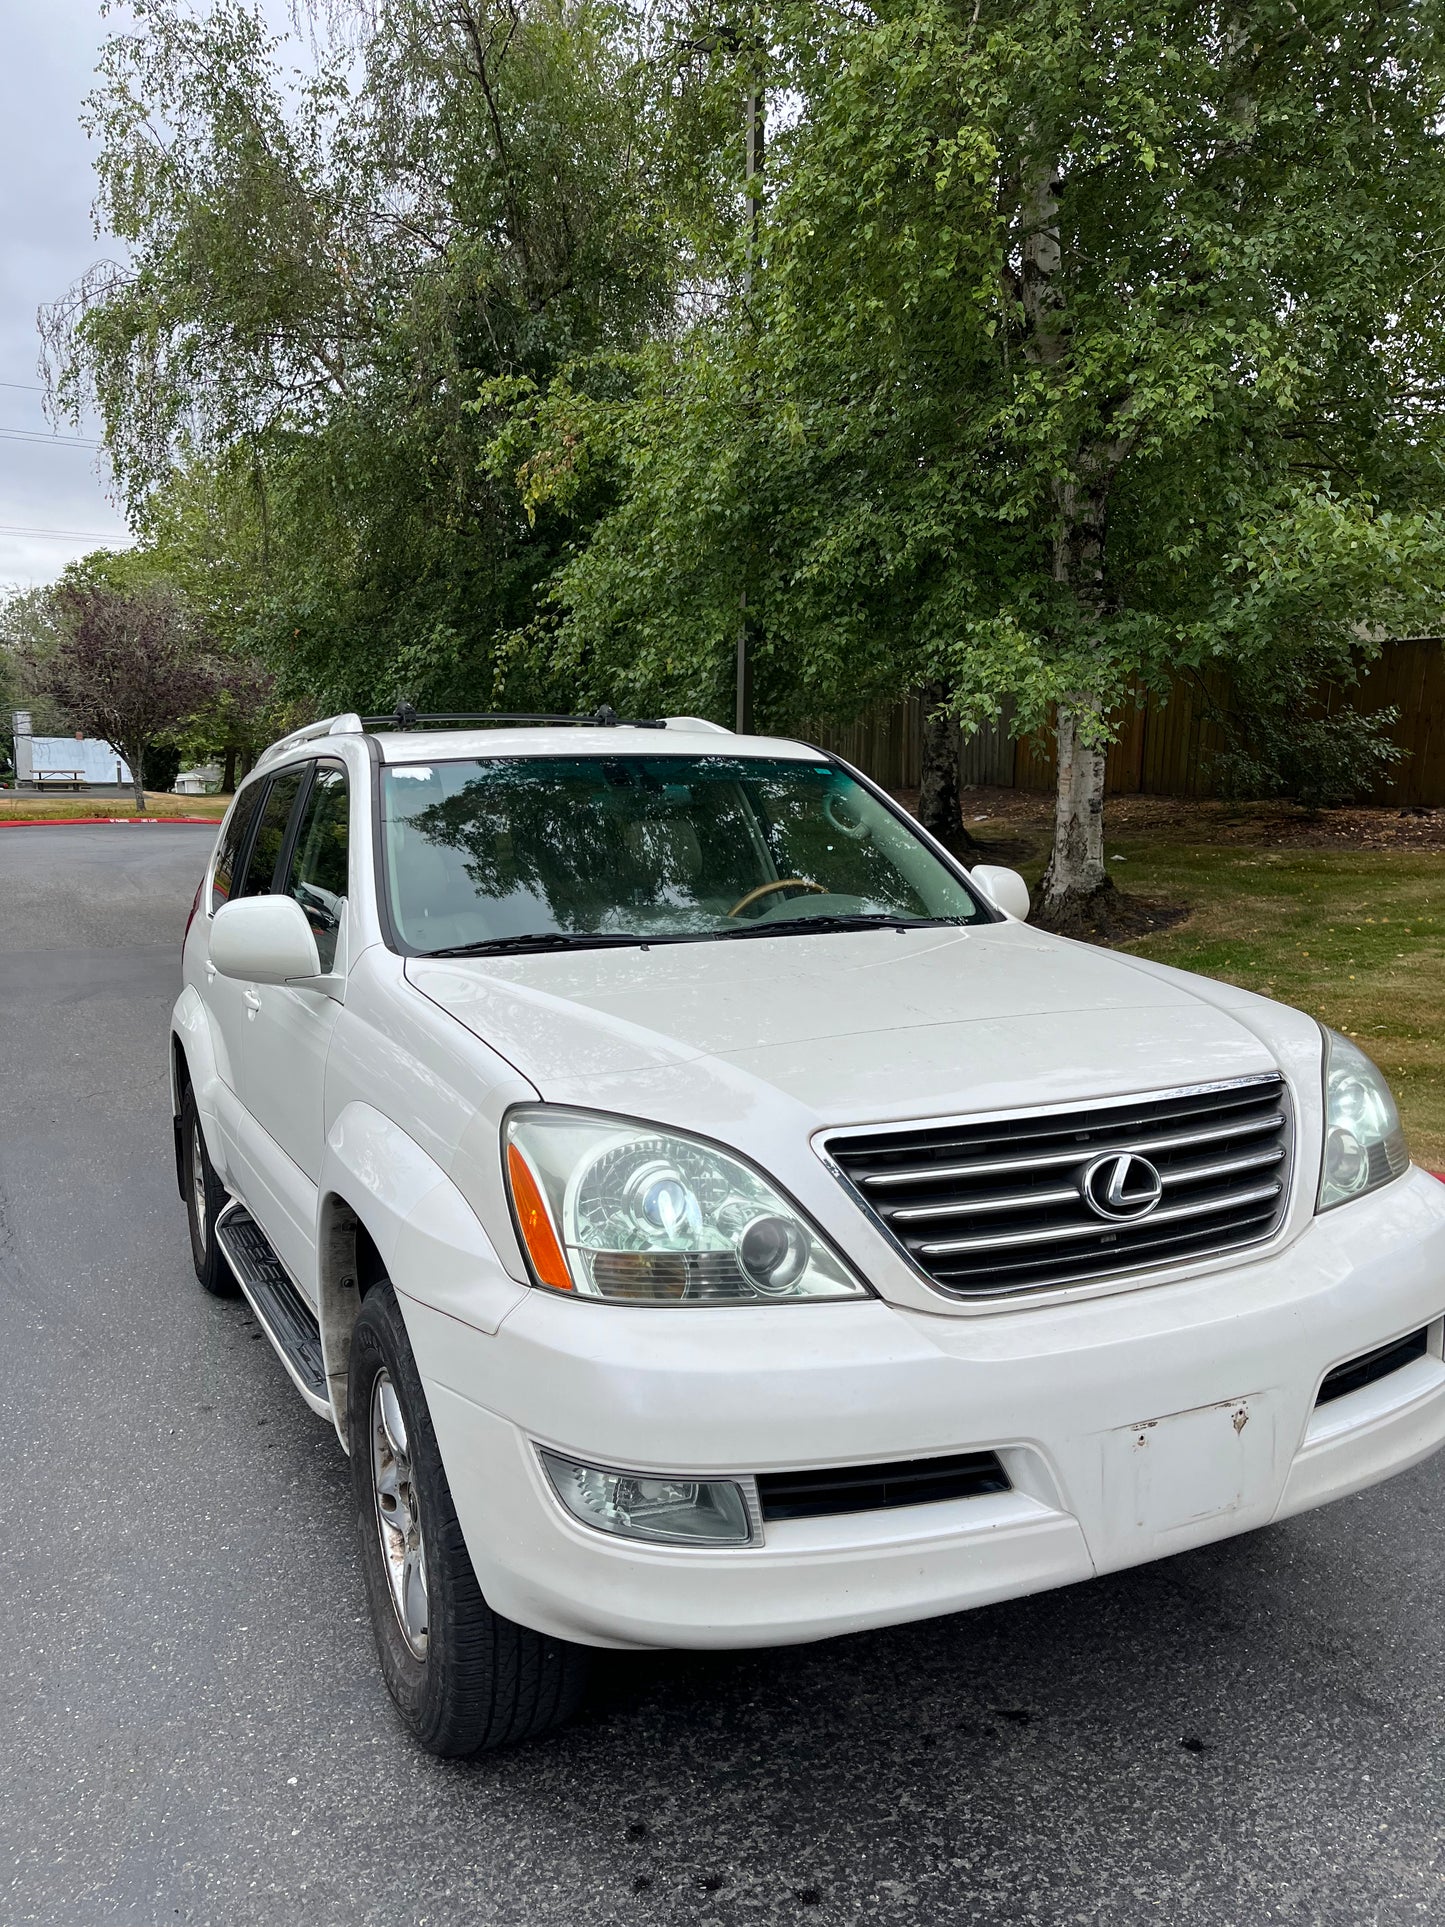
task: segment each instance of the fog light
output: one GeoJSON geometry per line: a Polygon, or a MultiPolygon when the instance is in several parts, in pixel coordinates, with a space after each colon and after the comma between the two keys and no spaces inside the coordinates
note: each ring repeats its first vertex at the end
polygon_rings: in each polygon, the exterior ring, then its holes
{"type": "Polygon", "coordinates": [[[565,1507],[583,1523],[611,1534],[662,1543],[722,1546],[749,1544],[755,1536],[744,1486],[732,1480],[707,1480],[614,1471],[582,1464],[545,1448],[538,1448],[548,1478],[565,1507]]]}

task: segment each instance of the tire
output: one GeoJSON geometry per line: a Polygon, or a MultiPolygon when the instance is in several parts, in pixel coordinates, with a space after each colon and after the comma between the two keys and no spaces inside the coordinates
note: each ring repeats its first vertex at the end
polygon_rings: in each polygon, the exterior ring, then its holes
{"type": "Polygon", "coordinates": [[[215,1236],[215,1221],[227,1202],[227,1194],[213,1167],[205,1143],[193,1092],[188,1086],[183,1096],[181,1109],[182,1169],[193,1263],[198,1281],[207,1292],[218,1297],[234,1297],[239,1288],[215,1236]]]}
{"type": "Polygon", "coordinates": [[[367,1599],[383,1677],[404,1724],[421,1747],[442,1757],[466,1757],[538,1737],[562,1723],[576,1707],[585,1686],[590,1656],[586,1649],[517,1625],[491,1610],[482,1595],[459,1525],[405,1326],[391,1286],[383,1280],[370,1287],[354,1327],[350,1346],[348,1427],[354,1501],[367,1599]]]}

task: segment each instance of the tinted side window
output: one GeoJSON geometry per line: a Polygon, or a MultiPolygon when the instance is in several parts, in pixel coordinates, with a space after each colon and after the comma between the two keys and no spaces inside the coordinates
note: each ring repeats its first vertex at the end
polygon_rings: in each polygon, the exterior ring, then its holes
{"type": "Polygon", "coordinates": [[[234,898],[270,893],[290,817],[300,791],[305,769],[296,769],[281,773],[273,779],[267,792],[242,884],[231,893],[234,898]]]}
{"type": "Polygon", "coordinates": [[[257,806],[264,791],[264,784],[255,784],[241,792],[234,805],[223,832],[212,876],[210,910],[213,915],[233,894],[238,859],[244,851],[257,806]]]}
{"type": "Polygon", "coordinates": [[[286,888],[306,913],[316,940],[323,973],[334,967],[339,930],[348,892],[348,797],[345,771],[337,765],[318,766],[298,830],[286,888]]]}

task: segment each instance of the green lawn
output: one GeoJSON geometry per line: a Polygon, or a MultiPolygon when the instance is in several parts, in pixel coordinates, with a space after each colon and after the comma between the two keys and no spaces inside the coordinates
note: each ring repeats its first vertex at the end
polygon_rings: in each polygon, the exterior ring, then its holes
{"type": "MultiPolygon", "coordinates": [[[[1190,916],[1172,929],[1122,946],[1144,956],[1223,979],[1298,1006],[1358,1040],[1390,1078],[1416,1161],[1445,1171],[1445,851],[1438,849],[1278,849],[1170,839],[1131,838],[1126,834],[1109,838],[1110,869],[1119,884],[1134,893],[1192,906],[1190,916]]],[[[1042,866],[1027,866],[1031,883],[1042,866]]]]}
{"type": "MultiPolygon", "coordinates": [[[[132,796],[90,796],[83,792],[56,792],[41,794],[4,791],[0,793],[0,822],[11,820],[81,820],[133,816],[135,812],[132,796]]],[[[146,792],[147,814],[158,816],[187,815],[220,819],[229,804],[230,797],[199,796],[189,797],[166,793],[146,792]]]]}

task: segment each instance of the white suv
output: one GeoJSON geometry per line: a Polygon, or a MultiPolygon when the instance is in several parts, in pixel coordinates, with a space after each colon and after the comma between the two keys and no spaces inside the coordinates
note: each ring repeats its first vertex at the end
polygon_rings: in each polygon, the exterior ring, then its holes
{"type": "Polygon", "coordinates": [[[1241,990],[1036,932],[1012,871],[966,871],[856,771],[805,743],[735,736],[696,721],[414,719],[387,729],[346,715],[273,747],[233,802],[188,924],[171,1052],[177,1159],[200,1282],[244,1291],[301,1394],[349,1451],[373,1625],[388,1686],[416,1738],[438,1753],[463,1754],[545,1730],[574,1704],[588,1648],[729,1647],[812,1640],[1055,1587],[1276,1521],[1411,1466],[1445,1441],[1445,1188],[1409,1165],[1389,1090],[1362,1052],[1304,1015],[1241,990]]]}

